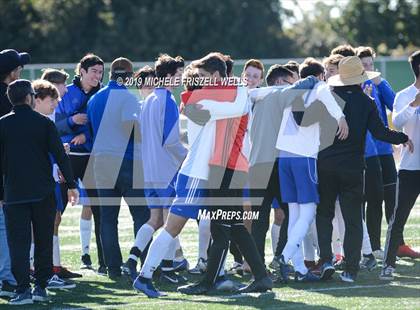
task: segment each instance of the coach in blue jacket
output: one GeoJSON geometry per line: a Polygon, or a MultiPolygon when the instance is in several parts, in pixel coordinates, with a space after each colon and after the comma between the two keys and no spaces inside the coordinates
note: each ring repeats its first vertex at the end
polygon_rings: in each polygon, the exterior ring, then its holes
{"type": "Polygon", "coordinates": [[[142,225],[148,220],[150,215],[149,210],[144,202],[143,177],[140,153],[140,142],[139,119],[140,106],[137,99],[121,82],[132,76],[133,72],[133,65],[127,58],[116,58],[111,65],[109,84],[96,93],[90,100],[88,104],[88,118],[93,134],[94,143],[92,153],[95,159],[94,168],[95,180],[100,203],[101,223],[101,237],[105,259],[109,277],[115,279],[121,275],[122,257],[118,239],[118,219],[121,197],[127,202],[134,222],[134,237],[142,225]]]}

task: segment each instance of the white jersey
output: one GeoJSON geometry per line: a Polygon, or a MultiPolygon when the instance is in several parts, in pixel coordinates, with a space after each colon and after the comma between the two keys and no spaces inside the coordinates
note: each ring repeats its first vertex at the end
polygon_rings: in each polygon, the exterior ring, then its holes
{"type": "Polygon", "coordinates": [[[410,104],[415,98],[417,94],[420,90],[416,88],[414,84],[397,93],[394,101],[392,117],[393,123],[396,128],[402,129],[405,134],[407,134],[414,144],[414,152],[410,153],[407,147],[401,147],[401,160],[399,169],[408,170],[420,170],[420,107],[411,107],[410,104]]]}
{"type": "MultiPolygon", "coordinates": [[[[292,105],[284,110],[283,116],[277,140],[276,147],[277,149],[300,156],[306,157],[317,158],[320,144],[320,127],[319,123],[316,123],[307,127],[302,127],[298,126],[293,116],[292,109],[292,105]]],[[[306,108],[316,100],[320,100],[325,106],[330,115],[337,120],[345,116],[331,93],[328,85],[324,82],[318,82],[315,86],[313,90],[308,91],[303,94],[303,98],[306,108]]]]}

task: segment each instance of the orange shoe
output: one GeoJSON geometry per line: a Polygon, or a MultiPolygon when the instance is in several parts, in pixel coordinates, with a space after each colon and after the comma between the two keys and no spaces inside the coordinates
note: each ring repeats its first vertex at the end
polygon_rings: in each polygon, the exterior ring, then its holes
{"type": "Polygon", "coordinates": [[[406,257],[414,259],[416,258],[420,258],[420,253],[414,250],[407,245],[404,244],[404,245],[399,246],[397,253],[397,256],[400,257],[406,257]]]}

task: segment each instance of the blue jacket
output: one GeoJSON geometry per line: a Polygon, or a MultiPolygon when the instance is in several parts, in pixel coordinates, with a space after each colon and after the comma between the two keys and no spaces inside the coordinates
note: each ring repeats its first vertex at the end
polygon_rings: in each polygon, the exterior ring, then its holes
{"type": "MultiPolygon", "coordinates": [[[[391,112],[393,109],[393,103],[395,98],[395,94],[390,85],[384,78],[379,85],[375,85],[372,81],[368,81],[363,84],[363,88],[366,85],[372,85],[372,95],[371,95],[374,99],[378,109],[379,114],[385,126],[388,127],[388,122],[386,110],[388,108],[391,112]]],[[[393,150],[391,144],[381,141],[377,140],[373,138],[375,143],[378,155],[388,155],[393,153],[393,150]]]]}
{"type": "Polygon", "coordinates": [[[90,130],[87,124],[83,125],[78,125],[73,122],[72,116],[79,113],[87,113],[87,103],[91,96],[97,92],[100,88],[100,85],[92,89],[89,93],[85,93],[82,89],[80,82],[80,78],[76,76],[73,81],[73,83],[67,86],[67,92],[60,101],[55,112],[55,123],[60,136],[63,143],[69,143],[71,152],[84,153],[90,153],[92,148],[92,139],[90,130]],[[73,138],[82,133],[86,135],[86,143],[82,145],[75,145],[70,142],[73,138]]]}

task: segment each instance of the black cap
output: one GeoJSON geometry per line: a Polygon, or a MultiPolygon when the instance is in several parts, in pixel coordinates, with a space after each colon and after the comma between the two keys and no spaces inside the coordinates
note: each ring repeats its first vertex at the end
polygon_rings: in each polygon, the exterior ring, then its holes
{"type": "Polygon", "coordinates": [[[25,79],[18,79],[9,84],[7,90],[7,95],[10,101],[13,105],[20,104],[21,104],[23,99],[29,94],[31,94],[35,95],[35,93],[32,87],[32,85],[30,81],[25,79]]]}
{"type": "Polygon", "coordinates": [[[2,50],[0,53],[0,74],[3,74],[8,73],[20,66],[23,66],[29,63],[31,58],[29,54],[25,52],[19,54],[16,50],[12,49],[5,49],[7,50],[2,50]]]}

